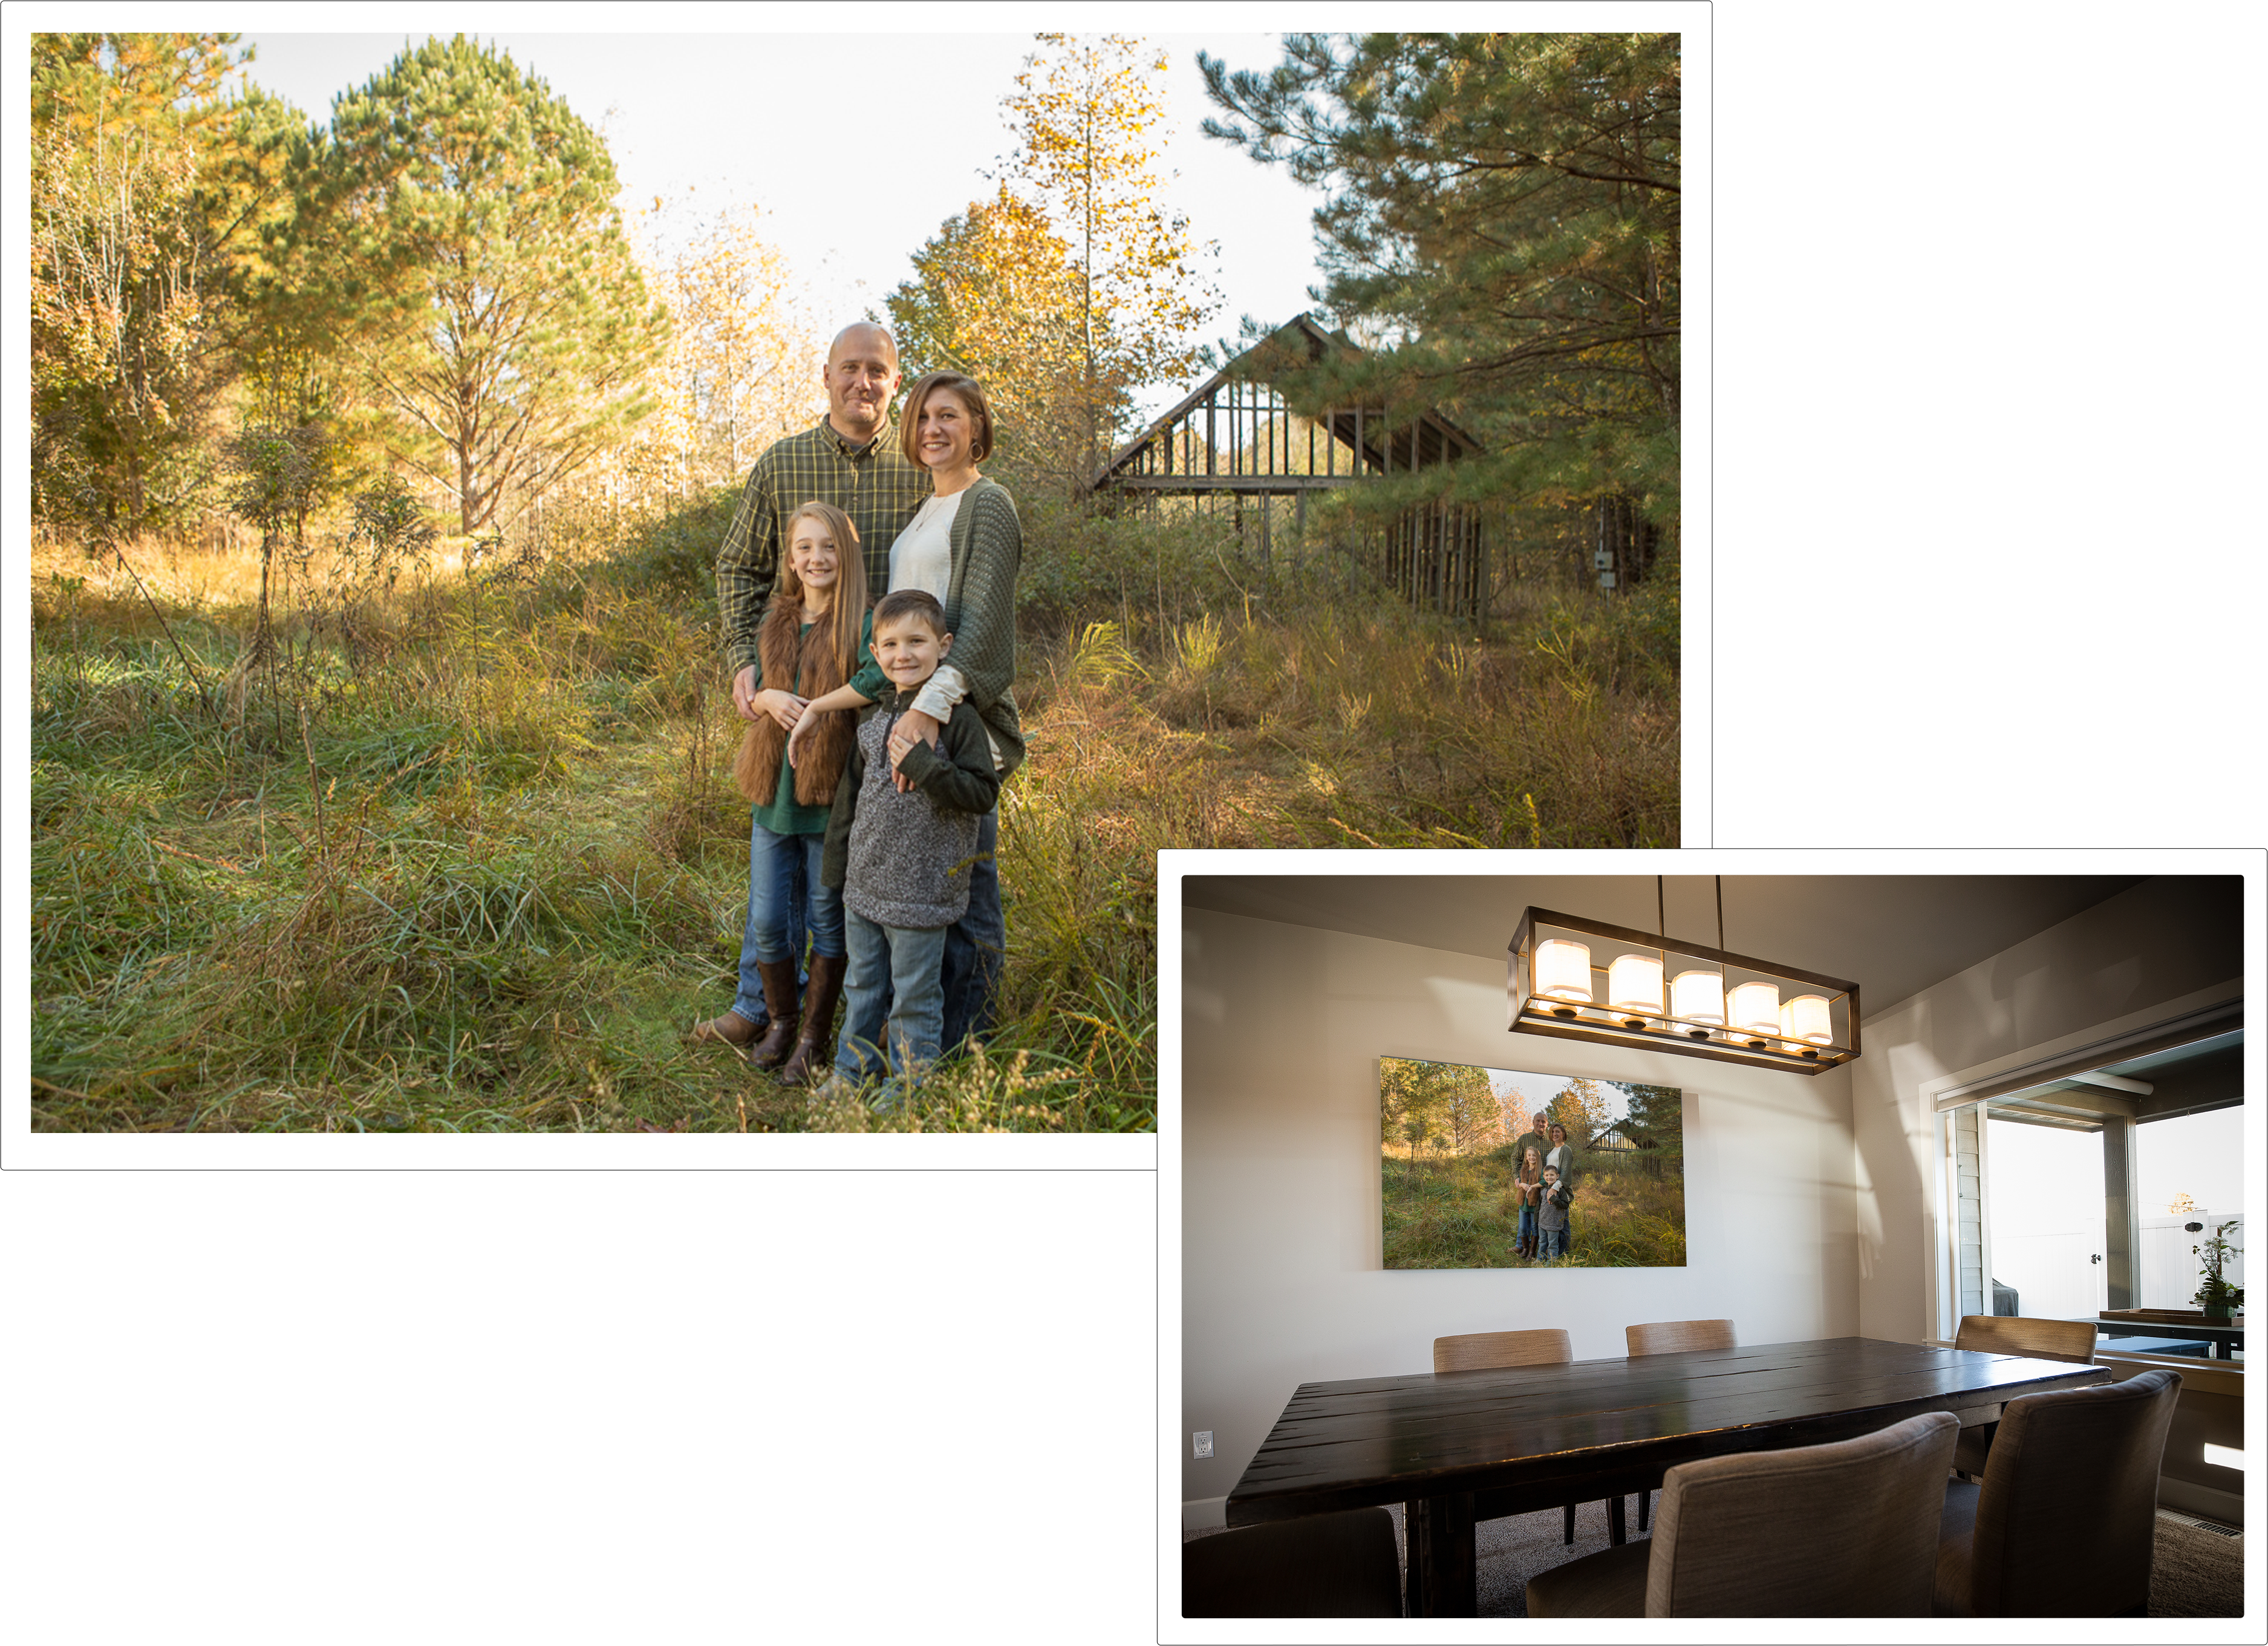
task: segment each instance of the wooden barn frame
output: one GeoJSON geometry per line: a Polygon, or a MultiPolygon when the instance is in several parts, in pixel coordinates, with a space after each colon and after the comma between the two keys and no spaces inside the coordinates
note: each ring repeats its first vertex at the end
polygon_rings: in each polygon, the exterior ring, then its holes
{"type": "MultiPolygon", "coordinates": [[[[1240,537],[1245,537],[1247,505],[1253,503],[1263,561],[1270,557],[1277,499],[1290,499],[1294,533],[1304,541],[1308,494],[1456,461],[1481,449],[1477,441],[1433,410],[1393,427],[1379,405],[1328,409],[1312,417],[1293,413],[1269,380],[1271,364],[1288,358],[1313,361],[1357,347],[1342,335],[1328,332],[1304,313],[1233,360],[1116,451],[1096,472],[1087,490],[1130,497],[1228,498],[1240,537]]],[[[1381,570],[1386,582],[1416,604],[1461,615],[1481,616],[1489,591],[1486,543],[1476,505],[1432,503],[1408,509],[1382,535],[1381,570]]]]}

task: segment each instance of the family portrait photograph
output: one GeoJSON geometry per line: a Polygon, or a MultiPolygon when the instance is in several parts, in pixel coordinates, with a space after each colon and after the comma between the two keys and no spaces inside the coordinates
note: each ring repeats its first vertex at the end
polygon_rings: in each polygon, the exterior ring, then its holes
{"type": "Polygon", "coordinates": [[[27,40],[32,1124],[47,1132],[1154,1133],[1158,1093],[1156,851],[1168,847],[1507,848],[1675,845],[1679,837],[1680,34],[38,33],[27,40]],[[946,114],[882,92],[944,76],[958,88],[946,114]]]}

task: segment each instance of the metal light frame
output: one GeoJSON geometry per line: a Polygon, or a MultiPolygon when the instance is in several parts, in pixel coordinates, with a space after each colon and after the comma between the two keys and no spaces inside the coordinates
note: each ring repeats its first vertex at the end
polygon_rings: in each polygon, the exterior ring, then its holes
{"type": "Polygon", "coordinates": [[[1668,941],[1664,936],[1534,907],[1523,911],[1508,948],[1508,1032],[1526,1032],[1698,1057],[1812,1075],[1848,1062],[1859,1054],[1859,991],[1856,982],[1834,979],[1702,945],[1668,941]],[[1781,984],[1783,1003],[1789,998],[1788,984],[1807,985],[1794,992],[1823,993],[1829,1003],[1830,1044],[1818,1047],[1777,1034],[1684,1022],[1669,1013],[1669,983],[1681,961],[1711,962],[1723,978],[1727,997],[1742,981],[1765,981],[1781,984]],[[1661,961],[1665,1010],[1656,1014],[1607,1006],[1606,959],[1593,964],[1593,1003],[1578,1005],[1538,995],[1533,990],[1533,956],[1538,941],[1564,934],[1597,941],[1613,949],[1649,955],[1661,961]]]}

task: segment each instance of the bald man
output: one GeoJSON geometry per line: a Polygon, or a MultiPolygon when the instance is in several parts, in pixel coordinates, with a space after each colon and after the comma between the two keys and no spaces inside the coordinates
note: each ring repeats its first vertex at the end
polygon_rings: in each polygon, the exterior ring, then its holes
{"type": "MultiPolygon", "coordinates": [[[[905,459],[888,412],[901,380],[895,344],[887,329],[861,322],[846,328],[834,339],[822,374],[829,410],[814,427],[776,442],[757,458],[715,562],[719,609],[735,711],[745,720],[755,719],[754,698],[763,688],[757,638],[764,608],[776,580],[787,519],[806,501],[822,500],[844,510],[858,532],[870,598],[889,588],[889,553],[895,540],[932,491],[928,473],[905,459]]],[[[800,853],[762,851],[752,818],[750,904],[734,1003],[726,1015],[698,1024],[694,1037],[747,1048],[757,1042],[772,1018],[766,994],[794,1003],[799,989],[796,960],[765,963],[757,952],[758,876],[770,876],[771,907],[786,909],[798,948],[808,922],[808,887],[800,853]]],[[[843,962],[814,954],[808,998],[797,1007],[821,1023],[821,1037],[839,999],[843,962]]],[[[771,683],[792,692],[794,681],[771,683]]]]}

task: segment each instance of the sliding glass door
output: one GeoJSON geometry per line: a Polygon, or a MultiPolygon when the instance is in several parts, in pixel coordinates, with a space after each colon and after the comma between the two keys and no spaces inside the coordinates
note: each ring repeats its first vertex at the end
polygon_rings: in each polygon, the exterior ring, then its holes
{"type": "MultiPolygon", "coordinates": [[[[1938,1117],[1944,1235],[1940,1252],[1939,1332],[1950,1336],[1963,1315],[1993,1314],[2066,1319],[2098,1318],[2102,1310],[2195,1309],[2200,1262],[2193,1251],[2225,1223],[2233,1240],[2242,1238],[2242,1032],[2214,1022],[2187,1033],[2173,1027],[2121,1055],[2072,1059],[1939,1097],[1938,1117]]],[[[2228,1280],[2242,1284],[2234,1265],[2228,1280]]]]}

